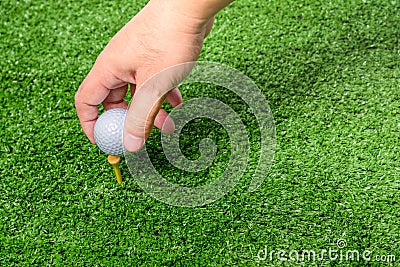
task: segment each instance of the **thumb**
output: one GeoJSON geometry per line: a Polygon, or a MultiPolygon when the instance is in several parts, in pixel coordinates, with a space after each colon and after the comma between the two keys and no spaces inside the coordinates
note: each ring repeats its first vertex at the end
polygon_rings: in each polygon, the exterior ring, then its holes
{"type": "MultiPolygon", "coordinates": [[[[170,91],[177,87],[190,72],[196,62],[188,62],[169,67],[163,70],[144,82],[141,86],[139,86],[134,95],[125,120],[124,129],[124,145],[127,151],[134,152],[138,151],[143,145],[150,133],[154,124],[156,117],[159,112],[163,102],[170,91]]],[[[165,119],[167,114],[162,114],[158,117],[164,117],[163,121],[164,125],[168,124],[169,119],[165,119]]]]}
{"type": "MultiPolygon", "coordinates": [[[[126,116],[124,130],[124,145],[126,150],[130,152],[135,152],[139,150],[143,145],[145,141],[149,136],[151,131],[154,124],[155,119],[158,113],[165,98],[165,95],[160,95],[149,89],[142,88],[137,90],[134,96],[133,96],[131,104],[126,116]]],[[[164,93],[167,94],[168,90],[164,93]]]]}

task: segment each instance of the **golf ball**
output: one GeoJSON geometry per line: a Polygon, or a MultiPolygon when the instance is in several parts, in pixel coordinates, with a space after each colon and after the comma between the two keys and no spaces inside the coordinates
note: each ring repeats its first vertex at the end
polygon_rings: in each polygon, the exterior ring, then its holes
{"type": "Polygon", "coordinates": [[[97,120],[95,124],[94,131],[94,136],[97,146],[105,153],[111,155],[119,155],[123,154],[124,150],[123,139],[123,135],[124,123],[127,110],[120,108],[116,108],[107,111],[102,114],[97,120]]]}

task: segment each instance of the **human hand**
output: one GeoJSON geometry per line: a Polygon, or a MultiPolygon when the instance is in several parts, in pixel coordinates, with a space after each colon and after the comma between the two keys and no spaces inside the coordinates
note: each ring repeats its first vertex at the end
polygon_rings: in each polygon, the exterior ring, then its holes
{"type": "Polygon", "coordinates": [[[83,130],[91,142],[95,144],[94,135],[94,126],[98,116],[98,105],[102,103],[105,109],[120,108],[128,109],[128,104],[124,99],[129,87],[132,99],[126,119],[124,133],[124,146],[129,151],[134,152],[140,149],[149,135],[154,125],[167,134],[174,132],[174,123],[165,110],[160,108],[165,98],[174,108],[182,102],[181,94],[177,88],[171,90],[166,83],[165,88],[143,87],[146,81],[154,75],[167,68],[181,63],[192,62],[197,60],[205,38],[211,30],[213,23],[213,17],[209,18],[193,17],[168,5],[167,1],[150,1],[146,7],[142,10],[115,35],[98,57],[93,67],[80,86],[75,96],[75,104],[78,116],[83,130]]]}

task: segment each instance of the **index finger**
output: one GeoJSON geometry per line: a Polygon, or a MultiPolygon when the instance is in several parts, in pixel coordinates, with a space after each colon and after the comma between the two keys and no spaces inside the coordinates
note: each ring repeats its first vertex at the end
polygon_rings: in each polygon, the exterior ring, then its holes
{"type": "Polygon", "coordinates": [[[84,80],[80,86],[75,96],[75,105],[78,117],[82,128],[84,132],[89,139],[91,143],[95,144],[94,135],[94,126],[96,121],[98,117],[98,105],[102,103],[107,97],[109,93],[109,90],[102,81],[102,76],[97,74],[92,70],[84,80]]]}

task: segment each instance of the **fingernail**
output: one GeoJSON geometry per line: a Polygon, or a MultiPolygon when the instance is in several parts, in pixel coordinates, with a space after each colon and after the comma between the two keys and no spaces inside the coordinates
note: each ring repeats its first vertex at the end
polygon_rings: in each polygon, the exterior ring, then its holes
{"type": "Polygon", "coordinates": [[[138,151],[142,147],[144,143],[144,139],[139,137],[134,136],[130,134],[126,134],[124,137],[124,145],[126,150],[130,152],[134,152],[138,151]]]}

